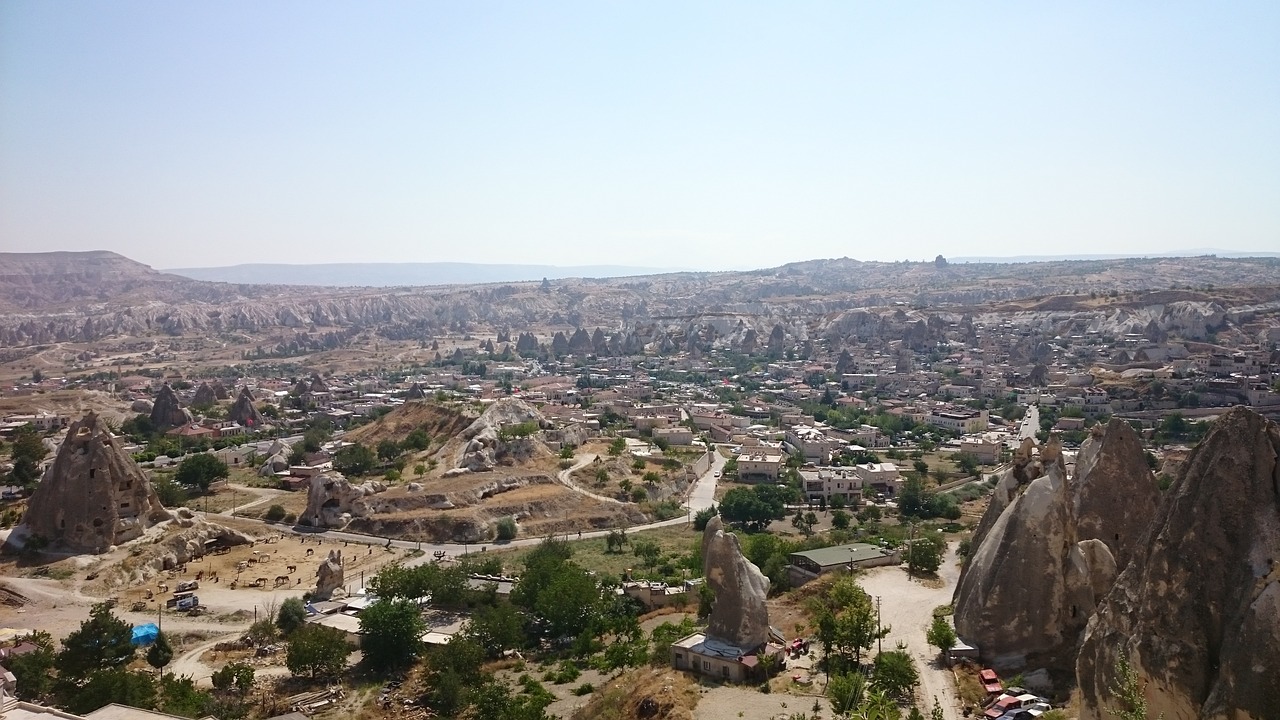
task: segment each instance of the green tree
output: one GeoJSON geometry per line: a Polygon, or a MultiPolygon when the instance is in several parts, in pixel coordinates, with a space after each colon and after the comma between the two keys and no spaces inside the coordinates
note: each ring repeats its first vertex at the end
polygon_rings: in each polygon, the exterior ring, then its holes
{"type": "Polygon", "coordinates": [[[945,617],[935,616],[926,633],[926,638],[929,644],[939,649],[941,655],[945,656],[948,650],[954,646],[957,638],[955,631],[945,617]]]}
{"type": "Polygon", "coordinates": [[[838,510],[833,510],[831,517],[832,523],[832,528],[840,530],[847,530],[850,526],[850,515],[845,511],[837,509],[838,510]]]}
{"type": "Polygon", "coordinates": [[[24,654],[11,656],[5,660],[5,666],[14,674],[17,683],[16,694],[19,699],[30,701],[41,701],[52,691],[54,680],[53,675],[56,659],[51,634],[38,630],[27,639],[36,646],[36,650],[24,654]]]}
{"type": "Polygon", "coordinates": [[[693,526],[696,531],[701,532],[705,530],[706,526],[710,519],[718,514],[718,508],[714,505],[696,512],[693,519],[693,526]]]}
{"type": "Polygon", "coordinates": [[[940,566],[945,548],[945,544],[941,536],[936,533],[929,533],[917,538],[906,547],[906,559],[909,570],[913,573],[935,573],[940,566]]]}
{"type": "Polygon", "coordinates": [[[513,517],[508,516],[499,519],[495,526],[495,536],[498,541],[509,541],[515,539],[518,533],[518,525],[513,517]]]}
{"type": "Polygon", "coordinates": [[[313,678],[328,678],[335,677],[345,668],[347,656],[353,648],[343,632],[337,629],[315,624],[308,624],[296,631],[289,639],[285,665],[294,676],[305,674],[313,678]]]}
{"type": "Polygon", "coordinates": [[[495,605],[483,606],[473,613],[467,632],[484,650],[487,657],[497,659],[505,650],[522,648],[525,643],[525,619],[518,610],[509,603],[499,603],[495,605]]]}
{"type": "Polygon", "coordinates": [[[255,669],[246,662],[232,662],[211,674],[211,681],[215,689],[223,692],[234,693],[242,697],[250,691],[255,680],[255,669]]]}
{"type": "Polygon", "coordinates": [[[655,541],[641,538],[632,542],[633,554],[644,561],[645,565],[651,567],[656,565],[661,555],[661,550],[659,545],[655,541]]]}
{"type": "Polygon", "coordinates": [[[346,475],[360,476],[371,472],[377,463],[377,458],[373,450],[362,444],[357,443],[344,447],[338,451],[333,460],[334,469],[346,475]]]}
{"type": "Polygon", "coordinates": [[[385,439],[378,443],[376,453],[384,461],[389,462],[400,456],[402,452],[400,444],[393,440],[385,439]]]}
{"type": "Polygon", "coordinates": [[[977,458],[972,453],[962,452],[953,456],[958,468],[967,476],[976,475],[979,465],[977,458]]]}
{"type": "Polygon", "coordinates": [[[156,699],[156,688],[154,678],[148,673],[131,671],[122,666],[95,671],[87,675],[82,683],[65,682],[59,695],[60,704],[72,713],[84,715],[112,703],[147,709],[154,707],[156,699]]]}
{"type": "Polygon", "coordinates": [[[875,658],[873,674],[873,685],[892,698],[903,698],[911,693],[919,681],[919,675],[909,654],[902,649],[880,652],[875,658]]]}
{"type": "Polygon", "coordinates": [[[269,522],[277,522],[283,519],[286,515],[286,511],[283,505],[277,504],[273,504],[268,509],[264,515],[264,519],[269,522]]]}
{"type": "Polygon", "coordinates": [[[432,440],[424,428],[418,428],[409,433],[401,445],[403,449],[416,452],[424,451],[428,449],[432,440]]]}
{"type": "Polygon", "coordinates": [[[207,491],[212,482],[229,477],[229,469],[226,463],[209,453],[199,453],[187,457],[179,464],[175,477],[176,482],[189,488],[196,488],[202,493],[207,491]]]}
{"type": "Polygon", "coordinates": [[[190,676],[178,677],[171,673],[164,673],[159,684],[159,697],[155,707],[160,711],[172,715],[187,717],[198,717],[206,714],[213,700],[209,693],[198,689],[190,676]]]}
{"type": "Polygon", "coordinates": [[[629,539],[624,529],[616,529],[610,531],[606,537],[606,553],[620,553],[623,546],[629,544],[629,539]]]}
{"type": "Polygon", "coordinates": [[[1142,681],[1138,672],[1129,661],[1127,654],[1122,653],[1117,659],[1115,669],[1115,680],[1112,686],[1112,694],[1119,703],[1106,708],[1107,712],[1119,720],[1148,720],[1148,710],[1142,681]]]}
{"type": "Polygon", "coordinates": [[[39,435],[29,424],[20,429],[16,434],[11,452],[13,467],[9,474],[9,484],[21,486],[29,490],[35,486],[40,478],[39,463],[47,455],[47,449],[39,435]]]}
{"type": "Polygon", "coordinates": [[[112,614],[110,606],[105,603],[99,603],[92,608],[88,619],[81,623],[80,628],[67,635],[62,642],[63,649],[57,655],[57,665],[60,677],[75,680],[85,678],[96,671],[123,668],[134,658],[135,650],[132,641],[132,627],[112,614]]]}
{"type": "Polygon", "coordinates": [[[856,582],[853,577],[845,576],[836,580],[825,594],[811,598],[808,609],[815,620],[816,634],[828,657],[828,672],[834,672],[838,669],[852,669],[860,666],[862,653],[867,650],[879,639],[888,634],[890,627],[878,628],[878,620],[872,599],[856,582]]]}
{"type": "Polygon", "coordinates": [[[292,597],[283,601],[277,613],[276,625],[285,636],[290,635],[305,624],[307,613],[304,602],[301,598],[292,597]]]}
{"type": "Polygon", "coordinates": [[[608,450],[608,454],[615,457],[620,455],[626,450],[626,443],[624,438],[619,437],[611,441],[608,450]]]}
{"type": "Polygon", "coordinates": [[[361,632],[361,646],[364,662],[375,670],[401,669],[410,666],[419,655],[422,645],[420,638],[426,632],[426,625],[416,604],[408,600],[386,600],[380,599],[364,610],[359,616],[361,632]]]}
{"type": "Polygon", "coordinates": [[[174,651],[165,633],[160,632],[153,643],[148,649],[146,655],[146,660],[149,665],[158,670],[169,664],[172,660],[174,655],[174,651]]]}

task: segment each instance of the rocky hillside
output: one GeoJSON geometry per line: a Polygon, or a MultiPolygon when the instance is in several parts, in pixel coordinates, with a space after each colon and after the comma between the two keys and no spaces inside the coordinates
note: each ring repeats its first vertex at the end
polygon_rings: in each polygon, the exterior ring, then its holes
{"type": "MultiPolygon", "coordinates": [[[[562,342],[571,342],[572,329],[585,329],[588,341],[618,353],[641,346],[657,349],[717,345],[765,344],[779,332],[795,342],[853,331],[871,336],[904,330],[924,343],[930,330],[952,319],[935,311],[897,314],[861,310],[900,302],[917,306],[953,306],[956,321],[992,303],[1007,303],[1000,312],[1027,312],[1023,322],[1056,328],[1085,320],[1071,317],[1073,311],[1092,312],[1090,293],[1164,291],[1172,285],[1263,288],[1240,297],[1240,306],[1255,307],[1280,300],[1280,259],[1173,258],[1009,264],[867,263],[846,259],[812,261],[752,272],[682,273],[606,279],[563,279],[548,284],[522,283],[416,288],[324,288],[278,285],[241,285],[195,281],[161,273],[110,252],[74,253],[0,254],[0,344],[11,347],[127,335],[174,335],[374,327],[387,338],[398,339],[485,328],[511,332],[555,326],[571,327],[562,342]],[[1063,299],[1017,306],[1016,301],[1055,295],[1063,299]],[[590,335],[595,328],[605,329],[602,339],[590,335]]],[[[1231,301],[1219,307],[1175,306],[1205,298],[1182,291],[1139,305],[1104,321],[1118,328],[1147,327],[1152,321],[1166,332],[1196,336],[1233,313],[1231,301]]],[[[1232,294],[1214,291],[1219,302],[1232,294]]]]}
{"type": "Polygon", "coordinates": [[[1056,440],[1043,447],[1036,461],[1025,444],[1012,468],[1003,475],[973,540],[971,556],[963,572],[955,594],[955,625],[959,636],[981,648],[984,658],[996,666],[1017,670],[1042,668],[1069,676],[1081,634],[1095,608],[1134,553],[1153,516],[1160,495],[1155,478],[1145,462],[1141,443],[1131,425],[1115,418],[1104,428],[1098,427],[1080,450],[1074,475],[1068,475],[1056,440]]]}
{"type": "Polygon", "coordinates": [[[1114,706],[1117,662],[1124,654],[1144,685],[1149,715],[1176,720],[1199,718],[1280,718],[1280,428],[1248,409],[1237,408],[1224,415],[1191,454],[1156,515],[1148,535],[1135,546],[1134,555],[1088,625],[1077,664],[1082,720],[1103,720],[1114,706]]]}

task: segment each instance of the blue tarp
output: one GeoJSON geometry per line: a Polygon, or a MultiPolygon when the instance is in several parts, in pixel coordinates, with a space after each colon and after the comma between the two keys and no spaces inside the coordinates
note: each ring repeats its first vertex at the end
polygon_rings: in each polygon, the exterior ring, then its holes
{"type": "Polygon", "coordinates": [[[144,646],[149,645],[155,641],[160,631],[156,624],[150,623],[133,627],[131,641],[134,646],[144,646]]]}

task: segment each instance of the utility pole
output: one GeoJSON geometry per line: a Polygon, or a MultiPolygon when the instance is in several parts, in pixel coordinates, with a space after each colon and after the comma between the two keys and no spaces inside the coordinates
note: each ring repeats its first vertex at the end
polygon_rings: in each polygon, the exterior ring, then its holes
{"type": "Polygon", "coordinates": [[[877,595],[875,598],[876,602],[877,618],[877,650],[878,654],[882,652],[882,637],[881,612],[880,608],[881,602],[881,598],[877,595]]]}

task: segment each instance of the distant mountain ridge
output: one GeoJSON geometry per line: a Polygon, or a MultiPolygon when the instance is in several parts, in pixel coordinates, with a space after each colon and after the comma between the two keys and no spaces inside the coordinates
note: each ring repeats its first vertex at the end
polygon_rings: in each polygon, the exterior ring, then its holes
{"type": "Polygon", "coordinates": [[[443,262],[423,263],[243,264],[233,266],[167,269],[163,272],[198,280],[244,284],[283,284],[304,286],[359,287],[436,286],[442,285],[540,281],[544,279],[626,277],[661,274],[680,271],[676,269],[605,265],[569,266],[443,262]]]}

